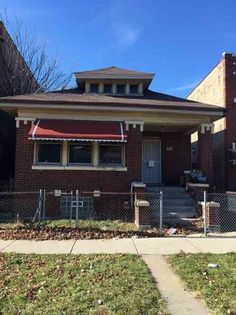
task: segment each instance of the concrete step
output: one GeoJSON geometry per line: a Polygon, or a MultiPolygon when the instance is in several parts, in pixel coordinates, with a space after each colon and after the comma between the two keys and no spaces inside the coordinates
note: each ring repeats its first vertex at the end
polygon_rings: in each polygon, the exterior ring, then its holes
{"type": "Polygon", "coordinates": [[[161,192],[159,191],[168,192],[186,192],[185,187],[173,186],[160,186],[156,187],[148,186],[147,189],[147,191],[152,192],[161,192]]]}
{"type": "Polygon", "coordinates": [[[193,201],[190,197],[188,198],[180,198],[182,199],[178,198],[177,199],[175,198],[164,198],[163,201],[163,205],[166,206],[193,206],[193,201]]]}
{"type": "Polygon", "coordinates": [[[190,218],[195,217],[197,213],[195,207],[193,206],[167,206],[163,207],[163,217],[165,218],[170,217],[190,218]]]}
{"type": "Polygon", "coordinates": [[[163,192],[163,199],[191,199],[191,197],[189,193],[185,192],[176,192],[172,191],[174,192],[163,192]]]}

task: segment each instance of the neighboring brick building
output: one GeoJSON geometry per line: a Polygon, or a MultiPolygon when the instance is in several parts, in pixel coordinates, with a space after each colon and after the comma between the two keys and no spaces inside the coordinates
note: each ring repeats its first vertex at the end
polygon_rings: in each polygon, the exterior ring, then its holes
{"type": "MultiPolygon", "coordinates": [[[[75,73],[78,88],[57,92],[0,98],[0,108],[7,111],[16,110],[16,118],[17,130],[15,184],[15,190],[34,190],[42,188],[49,190],[92,190],[130,192],[132,182],[143,182],[149,185],[179,185],[181,177],[186,169],[191,169],[191,145],[190,138],[193,130],[199,131],[202,151],[211,149],[211,128],[213,122],[223,116],[223,111],[217,106],[194,102],[149,90],[149,86],[153,78],[153,74],[123,69],[115,67],[75,73]]],[[[200,161],[202,167],[205,171],[211,184],[212,178],[212,157],[209,151],[208,158],[200,161]]]]}
{"type": "MultiPolygon", "coordinates": [[[[0,20],[0,97],[21,94],[32,93],[39,87],[31,72],[18,50],[2,22],[0,20]]],[[[6,182],[9,178],[14,176],[15,148],[15,124],[14,120],[15,112],[10,112],[7,114],[1,111],[0,112],[0,185],[6,182]]]]}
{"type": "Polygon", "coordinates": [[[236,190],[236,148],[234,143],[236,143],[236,55],[229,53],[223,53],[222,58],[220,61],[197,86],[188,96],[187,99],[205,103],[217,105],[224,108],[226,110],[225,117],[218,120],[214,123],[213,148],[214,182],[217,190],[236,190]]]}

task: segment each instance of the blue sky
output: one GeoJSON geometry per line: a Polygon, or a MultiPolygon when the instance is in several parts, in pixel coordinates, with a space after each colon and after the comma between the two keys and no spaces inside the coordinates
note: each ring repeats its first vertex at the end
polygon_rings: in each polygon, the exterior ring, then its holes
{"type": "Polygon", "coordinates": [[[192,88],[220,60],[222,52],[236,52],[236,0],[147,0],[143,1],[133,0],[15,0],[0,0],[0,11],[7,10],[10,21],[14,21],[14,16],[21,18],[32,34],[40,40],[47,42],[49,55],[59,54],[63,71],[68,72],[99,68],[114,65],[137,70],[153,72],[156,76],[151,86],[153,90],[185,97],[192,88]]]}

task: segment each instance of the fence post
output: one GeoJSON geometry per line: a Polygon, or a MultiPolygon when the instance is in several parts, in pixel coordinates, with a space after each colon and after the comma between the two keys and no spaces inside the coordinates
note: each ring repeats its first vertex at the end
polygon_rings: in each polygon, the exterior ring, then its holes
{"type": "Polygon", "coordinates": [[[160,191],[160,221],[159,223],[160,235],[162,235],[163,229],[163,193],[164,192],[160,191]]]}
{"type": "Polygon", "coordinates": [[[79,192],[80,191],[76,190],[76,228],[78,228],[79,224],[78,220],[79,214],[79,192]]]}
{"type": "Polygon", "coordinates": [[[208,192],[204,191],[204,195],[203,206],[203,213],[204,229],[204,236],[207,236],[207,226],[206,213],[206,209],[207,197],[207,193],[208,192]]]}
{"type": "Polygon", "coordinates": [[[69,202],[70,206],[70,224],[72,228],[72,218],[73,204],[73,191],[71,191],[70,194],[70,204],[69,202]]]}
{"type": "Polygon", "coordinates": [[[42,213],[43,197],[43,193],[42,189],[40,189],[39,194],[39,199],[38,214],[38,223],[40,226],[40,224],[42,213]]]}
{"type": "Polygon", "coordinates": [[[46,191],[44,188],[43,192],[43,196],[42,194],[43,198],[43,205],[42,218],[43,223],[45,221],[45,217],[46,203],[46,191]]]}

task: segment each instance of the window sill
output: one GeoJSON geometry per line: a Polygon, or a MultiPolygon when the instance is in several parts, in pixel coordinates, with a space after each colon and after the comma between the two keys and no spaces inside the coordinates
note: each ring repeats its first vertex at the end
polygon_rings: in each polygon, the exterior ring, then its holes
{"type": "Polygon", "coordinates": [[[32,168],[32,170],[79,170],[103,171],[127,171],[127,167],[119,166],[118,167],[114,166],[74,166],[62,166],[44,165],[33,165],[32,168]]]}

